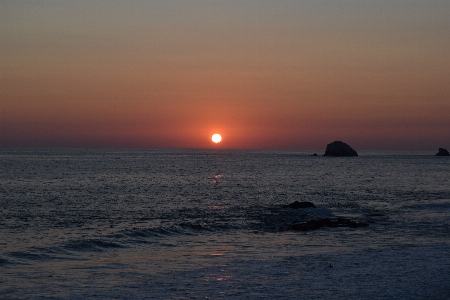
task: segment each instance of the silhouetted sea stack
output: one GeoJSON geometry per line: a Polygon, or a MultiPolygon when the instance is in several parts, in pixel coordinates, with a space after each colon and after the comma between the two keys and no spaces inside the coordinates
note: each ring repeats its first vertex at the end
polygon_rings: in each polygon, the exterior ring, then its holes
{"type": "Polygon", "coordinates": [[[450,156],[450,154],[448,150],[443,148],[439,148],[439,150],[437,154],[435,155],[438,156],[450,156]]]}
{"type": "Polygon", "coordinates": [[[347,144],[343,142],[339,141],[334,141],[334,142],[327,145],[326,150],[324,156],[358,156],[357,152],[347,144]]]}

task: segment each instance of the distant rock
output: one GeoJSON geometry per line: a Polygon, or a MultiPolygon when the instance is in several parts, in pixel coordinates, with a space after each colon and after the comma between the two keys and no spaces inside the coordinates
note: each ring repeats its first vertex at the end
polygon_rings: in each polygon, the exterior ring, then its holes
{"type": "Polygon", "coordinates": [[[438,156],[450,156],[450,155],[449,151],[443,148],[439,148],[439,150],[437,154],[435,155],[438,156]]]}
{"type": "Polygon", "coordinates": [[[295,209],[304,208],[315,208],[316,206],[311,202],[303,202],[295,201],[295,202],[288,204],[290,205],[286,205],[283,207],[287,207],[295,209]]]}
{"type": "Polygon", "coordinates": [[[369,224],[364,222],[359,222],[345,218],[338,217],[340,218],[328,218],[312,220],[302,223],[294,223],[290,225],[289,229],[299,231],[304,231],[315,230],[319,229],[323,227],[349,227],[353,228],[370,226],[369,224]]]}
{"type": "Polygon", "coordinates": [[[317,153],[315,153],[311,156],[318,156],[317,153]]]}
{"type": "Polygon", "coordinates": [[[334,142],[327,145],[326,150],[324,156],[358,156],[357,152],[347,144],[343,142],[339,141],[334,142]]]}

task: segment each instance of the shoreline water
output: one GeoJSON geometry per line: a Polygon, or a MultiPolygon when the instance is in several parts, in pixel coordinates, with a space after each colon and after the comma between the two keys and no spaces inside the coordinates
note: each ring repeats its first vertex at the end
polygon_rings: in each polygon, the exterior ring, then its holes
{"type": "Polygon", "coordinates": [[[0,176],[0,244],[0,297],[12,299],[34,298],[73,299],[114,298],[121,299],[232,298],[339,299],[346,298],[447,299],[450,294],[450,215],[449,160],[426,155],[364,153],[354,158],[310,158],[310,152],[271,151],[153,150],[51,150],[16,152],[0,151],[0,161],[5,170],[0,176]],[[359,218],[368,221],[369,227],[353,228],[325,228],[304,232],[280,230],[281,226],[292,221],[301,222],[325,216],[359,218]],[[318,207],[290,211],[282,207],[296,200],[311,201],[318,207]]]}

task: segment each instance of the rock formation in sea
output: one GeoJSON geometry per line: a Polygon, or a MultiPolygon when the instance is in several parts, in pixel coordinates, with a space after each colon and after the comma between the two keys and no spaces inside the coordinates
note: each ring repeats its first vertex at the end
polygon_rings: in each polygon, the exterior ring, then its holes
{"type": "Polygon", "coordinates": [[[438,156],[450,156],[450,154],[448,150],[443,148],[439,148],[439,150],[437,154],[435,155],[438,156]]]}
{"type": "Polygon", "coordinates": [[[307,208],[313,208],[317,207],[311,202],[307,202],[309,201],[303,202],[295,201],[295,202],[288,204],[290,205],[285,205],[285,207],[294,208],[292,209],[307,208]]]}
{"type": "Polygon", "coordinates": [[[324,156],[358,156],[357,152],[347,144],[343,142],[339,141],[334,141],[334,142],[327,145],[326,150],[324,156]]]}
{"type": "MultiPolygon", "coordinates": [[[[317,218],[307,221],[296,221],[294,216],[293,220],[286,214],[283,218],[282,223],[277,227],[281,230],[307,231],[314,230],[329,227],[348,227],[353,228],[370,226],[368,225],[370,224],[363,220],[351,219],[343,217],[334,217],[317,218]]],[[[296,201],[282,207],[287,208],[296,209],[303,208],[317,208],[312,202],[306,201],[302,202],[296,201]]],[[[318,215],[313,213],[311,214],[305,214],[313,217],[318,215]]]]}

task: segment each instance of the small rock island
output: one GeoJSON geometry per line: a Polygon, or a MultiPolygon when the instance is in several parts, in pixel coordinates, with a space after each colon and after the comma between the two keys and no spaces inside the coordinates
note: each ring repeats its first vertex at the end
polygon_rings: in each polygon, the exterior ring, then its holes
{"type": "Polygon", "coordinates": [[[450,156],[450,154],[448,150],[443,148],[439,148],[438,153],[437,152],[436,156],[450,156]]]}
{"type": "Polygon", "coordinates": [[[358,156],[357,152],[347,144],[343,142],[339,141],[334,141],[334,142],[327,145],[325,153],[323,156],[334,156],[338,157],[347,156],[358,156]]]}

